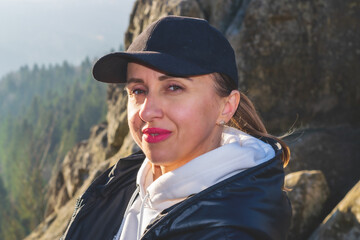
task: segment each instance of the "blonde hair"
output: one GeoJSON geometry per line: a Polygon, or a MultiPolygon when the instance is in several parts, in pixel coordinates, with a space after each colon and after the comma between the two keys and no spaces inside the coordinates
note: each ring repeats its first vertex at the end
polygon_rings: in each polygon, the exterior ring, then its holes
{"type": "MultiPolygon", "coordinates": [[[[273,139],[279,143],[282,148],[282,153],[281,158],[284,167],[288,164],[290,157],[290,150],[286,143],[279,138],[272,135],[268,133],[252,102],[244,93],[240,92],[240,102],[237,109],[235,113],[231,119],[227,124],[228,126],[236,128],[248,134],[261,139],[261,137],[267,137],[273,139]]],[[[219,96],[224,97],[228,96],[232,90],[236,90],[238,89],[233,80],[226,75],[217,73],[213,73],[216,91],[219,96]]]]}

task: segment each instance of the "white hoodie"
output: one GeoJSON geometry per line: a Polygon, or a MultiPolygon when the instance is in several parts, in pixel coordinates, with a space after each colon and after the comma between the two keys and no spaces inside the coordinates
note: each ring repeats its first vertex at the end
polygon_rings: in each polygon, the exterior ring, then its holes
{"type": "Polygon", "coordinates": [[[114,240],[135,240],[140,238],[146,227],[160,212],[169,207],[184,200],[190,195],[195,194],[221,181],[249,168],[253,167],[273,158],[276,154],[271,146],[235,128],[225,127],[222,136],[221,146],[194,159],[182,166],[170,172],[165,173],[154,181],[152,171],[151,164],[148,159],[145,159],[138,172],[136,181],[138,188],[130,201],[121,226],[114,240]],[[133,201],[139,192],[139,196],[133,201]]]}

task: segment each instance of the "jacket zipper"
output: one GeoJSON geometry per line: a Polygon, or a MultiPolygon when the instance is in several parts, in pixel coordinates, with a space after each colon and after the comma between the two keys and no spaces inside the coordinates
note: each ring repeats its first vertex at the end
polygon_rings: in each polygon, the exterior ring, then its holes
{"type": "Polygon", "coordinates": [[[66,233],[71,229],[68,229],[72,224],[74,221],[78,211],[81,206],[81,205],[83,201],[82,196],[80,196],[76,201],[74,210],[71,218],[67,228],[65,232],[61,237],[60,240],[64,240],[65,239],[64,236],[68,234],[66,233]]]}
{"type": "Polygon", "coordinates": [[[125,219],[131,207],[134,202],[140,191],[140,187],[137,183],[136,188],[129,201],[127,207],[123,216],[123,218],[122,222],[118,231],[114,237],[113,240],[118,240],[120,238],[123,228],[125,219]]]}
{"type": "Polygon", "coordinates": [[[73,218],[76,216],[77,212],[81,206],[81,205],[83,201],[82,197],[79,197],[76,202],[74,211],[72,217],[73,218]]]}
{"type": "MultiPolygon", "coordinates": [[[[76,221],[77,223],[81,217],[87,213],[87,210],[92,209],[90,208],[94,205],[94,201],[84,204],[83,205],[84,200],[82,197],[78,198],[76,203],[72,218],[68,226],[70,226],[69,230],[68,228],[64,235],[68,236],[71,235],[71,226],[72,226],[76,225],[76,221]]],[[[63,238],[59,240],[63,240],[65,238],[63,238]]]]}

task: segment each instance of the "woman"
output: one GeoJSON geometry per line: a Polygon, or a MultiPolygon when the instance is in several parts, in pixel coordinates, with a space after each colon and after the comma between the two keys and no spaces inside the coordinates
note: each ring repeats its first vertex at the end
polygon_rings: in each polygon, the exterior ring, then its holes
{"type": "Polygon", "coordinates": [[[123,159],[97,179],[93,183],[79,200],[64,239],[270,239],[285,239],[290,220],[291,210],[286,194],[282,189],[284,177],[283,168],[288,162],[290,153],[288,147],[280,140],[268,134],[249,99],[237,90],[238,79],[234,52],[227,40],[203,19],[170,16],[161,19],[151,25],[137,37],[126,52],[114,53],[103,57],[94,66],[93,73],[96,80],[111,83],[124,83],[128,96],[128,121],[131,134],[142,151],[123,159]]]}

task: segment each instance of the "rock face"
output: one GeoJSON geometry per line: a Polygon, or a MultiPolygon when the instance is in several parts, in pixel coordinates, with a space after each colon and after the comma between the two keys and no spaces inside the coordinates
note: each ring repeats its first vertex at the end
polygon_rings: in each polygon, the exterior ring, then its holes
{"type": "Polygon", "coordinates": [[[336,1],[338,0],[290,1],[252,0],[247,8],[245,17],[240,30],[227,32],[228,37],[236,51],[240,76],[240,88],[246,91],[258,107],[270,130],[278,132],[285,131],[298,119],[297,126],[304,125],[321,126],[347,123],[359,125],[360,121],[360,111],[355,111],[360,101],[360,90],[359,77],[360,49],[360,35],[357,30],[360,26],[360,6],[357,0],[336,1]]]}
{"type": "Polygon", "coordinates": [[[314,233],[310,238],[310,240],[319,240],[323,239],[332,240],[351,240],[360,239],[360,180],[351,190],[346,196],[333,210],[326,218],[318,229],[314,233]]]}
{"type": "Polygon", "coordinates": [[[108,126],[107,133],[107,146],[106,159],[112,156],[119,150],[123,143],[124,139],[128,132],[127,115],[126,107],[127,105],[127,94],[120,85],[110,84],[108,87],[108,98],[107,102],[108,106],[107,119],[108,126]]]}
{"type": "Polygon", "coordinates": [[[323,208],[323,204],[327,199],[329,195],[329,189],[325,177],[322,172],[313,170],[314,171],[301,171],[289,174],[285,177],[285,187],[289,189],[288,196],[292,205],[292,212],[293,216],[288,239],[297,240],[306,239],[312,232],[316,226],[315,224],[321,221],[321,215],[323,208]]]}
{"type": "MultiPolygon", "coordinates": [[[[240,80],[240,87],[254,102],[271,133],[286,132],[295,121],[295,127],[302,127],[300,133],[286,139],[293,153],[288,172],[311,169],[322,170],[330,188],[329,199],[324,203],[329,212],[359,178],[355,169],[359,169],[358,138],[360,118],[360,112],[356,110],[360,102],[359,66],[360,62],[360,4],[355,0],[307,0],[301,1],[289,0],[144,0],[136,0],[134,6],[125,40],[126,49],[132,41],[147,25],[163,16],[170,15],[180,15],[204,18],[224,33],[235,49],[240,80]]],[[[126,119],[126,97],[121,86],[113,84],[108,87],[108,106],[107,123],[95,126],[88,141],[80,143],[67,154],[60,168],[51,180],[46,220],[26,239],[58,239],[64,230],[72,212],[75,200],[99,173],[113,164],[120,158],[138,149],[129,134],[126,119]]],[[[294,226],[293,231],[303,234],[308,229],[314,228],[322,221],[313,217],[309,209],[317,208],[307,202],[308,206],[294,205],[299,226],[294,226]],[[301,219],[312,222],[313,226],[309,227],[301,219]]],[[[300,177],[292,177],[294,186],[294,201],[302,196],[305,200],[313,199],[317,193],[310,191],[308,184],[321,175],[316,172],[312,174],[297,173],[300,177]]],[[[291,233],[292,239],[299,239],[291,233]]]]}
{"type": "MultiPolygon", "coordinates": [[[[89,140],[78,144],[70,151],[66,155],[62,164],[61,168],[51,180],[49,186],[49,196],[46,213],[48,215],[55,211],[59,210],[69,200],[74,197],[77,191],[89,177],[91,172],[104,162],[107,139],[106,131],[107,129],[105,123],[92,127],[89,140]]],[[[105,170],[107,166],[103,166],[104,170],[105,170]]]]}
{"type": "Polygon", "coordinates": [[[310,128],[299,130],[285,139],[291,150],[291,160],[285,171],[289,173],[297,171],[310,169],[317,170],[321,170],[327,180],[330,190],[329,200],[325,204],[325,208],[327,213],[331,211],[336,205],[356,183],[359,179],[360,160],[360,154],[357,147],[360,146],[360,140],[358,137],[360,133],[360,129],[347,126],[336,126],[338,127],[316,128],[310,128]]]}

